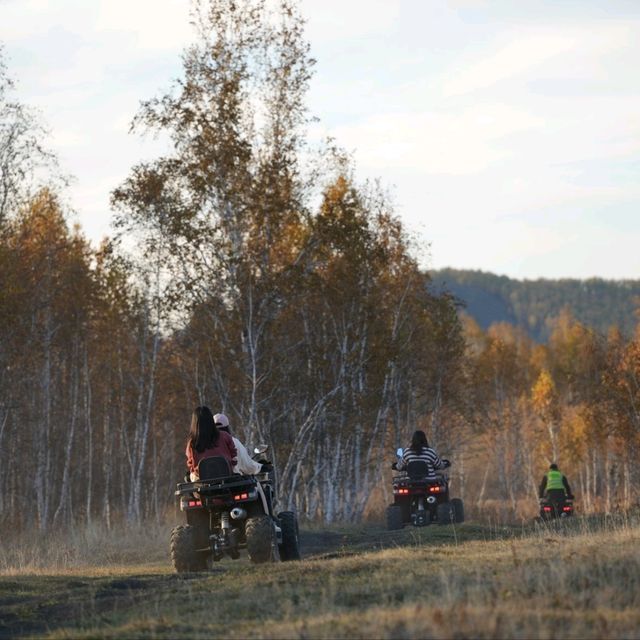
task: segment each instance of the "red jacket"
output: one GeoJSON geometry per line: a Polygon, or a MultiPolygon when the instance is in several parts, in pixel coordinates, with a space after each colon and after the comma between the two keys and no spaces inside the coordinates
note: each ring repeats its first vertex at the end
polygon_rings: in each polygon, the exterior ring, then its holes
{"type": "Polygon", "coordinates": [[[217,443],[213,446],[201,452],[193,450],[189,441],[187,444],[186,451],[187,461],[187,465],[190,472],[197,472],[198,464],[202,459],[214,456],[221,456],[227,459],[231,468],[235,467],[237,460],[237,451],[232,438],[227,432],[220,431],[217,443]]]}

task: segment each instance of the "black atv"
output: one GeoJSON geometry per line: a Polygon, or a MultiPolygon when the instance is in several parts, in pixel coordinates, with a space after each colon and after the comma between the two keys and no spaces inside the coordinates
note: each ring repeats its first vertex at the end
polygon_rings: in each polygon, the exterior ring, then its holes
{"type": "MultiPolygon", "coordinates": [[[[171,534],[171,557],[176,571],[180,573],[207,569],[226,554],[233,559],[239,559],[241,549],[246,549],[251,562],[258,563],[295,560],[300,560],[297,518],[293,512],[282,512],[275,516],[273,512],[274,500],[271,472],[267,472],[252,476],[233,474],[226,459],[222,457],[210,457],[200,461],[198,468],[200,480],[193,482],[178,483],[175,494],[179,499],[181,511],[185,512],[187,524],[175,527],[171,534]]],[[[256,454],[262,454],[267,447],[263,445],[254,450],[256,454]]]]}
{"type": "MultiPolygon", "coordinates": [[[[415,526],[424,526],[436,521],[439,524],[462,523],[464,519],[464,512],[463,501],[458,498],[450,499],[448,477],[444,471],[436,471],[437,477],[434,481],[427,479],[429,468],[428,463],[421,461],[413,461],[408,464],[406,469],[393,477],[393,484],[394,504],[387,506],[387,530],[399,530],[406,524],[411,524],[415,526]]],[[[398,458],[402,457],[403,450],[398,448],[397,452],[398,458]]],[[[446,461],[447,467],[451,464],[446,461]]]]}
{"type": "Polygon", "coordinates": [[[566,518],[574,515],[573,497],[563,496],[546,496],[540,500],[540,504],[539,519],[545,521],[552,520],[558,518],[566,518]]]}

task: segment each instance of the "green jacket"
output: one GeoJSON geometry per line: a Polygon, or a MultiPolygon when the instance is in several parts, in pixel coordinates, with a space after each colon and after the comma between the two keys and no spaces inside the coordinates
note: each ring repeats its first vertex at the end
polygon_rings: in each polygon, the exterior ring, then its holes
{"type": "Polygon", "coordinates": [[[556,470],[549,470],[543,477],[539,490],[539,497],[543,498],[546,491],[553,490],[564,490],[567,496],[571,496],[572,494],[567,478],[560,472],[556,470]]]}
{"type": "Polygon", "coordinates": [[[564,477],[562,473],[558,471],[554,470],[549,470],[546,475],[547,475],[546,490],[559,489],[565,489],[563,482],[564,477]]]}

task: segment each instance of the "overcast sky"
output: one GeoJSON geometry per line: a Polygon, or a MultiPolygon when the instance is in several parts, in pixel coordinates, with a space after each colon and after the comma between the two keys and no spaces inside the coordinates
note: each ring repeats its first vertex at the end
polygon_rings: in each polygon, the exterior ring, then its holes
{"type": "MultiPolygon", "coordinates": [[[[330,134],[355,155],[359,177],[378,177],[393,190],[399,215],[424,244],[430,243],[430,266],[481,269],[520,278],[573,277],[640,278],[640,0],[302,0],[302,8],[317,66],[309,98],[310,109],[320,120],[313,135],[330,134]]],[[[187,0],[0,0],[0,41],[5,43],[10,72],[18,82],[18,98],[40,110],[64,169],[77,177],[69,195],[86,235],[95,240],[110,232],[109,194],[136,162],[157,152],[157,145],[127,133],[139,101],[160,94],[180,72],[180,51],[191,41],[187,0]]]]}

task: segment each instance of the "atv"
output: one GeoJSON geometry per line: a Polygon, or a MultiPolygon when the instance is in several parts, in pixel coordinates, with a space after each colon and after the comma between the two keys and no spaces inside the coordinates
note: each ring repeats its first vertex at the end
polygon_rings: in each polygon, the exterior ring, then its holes
{"type": "Polygon", "coordinates": [[[552,520],[558,518],[566,518],[574,515],[573,497],[563,496],[565,497],[554,497],[546,496],[540,500],[540,509],[539,516],[540,520],[545,521],[552,520]]]}
{"type": "MultiPolygon", "coordinates": [[[[428,464],[423,461],[413,461],[408,464],[407,468],[393,477],[393,488],[394,500],[393,504],[388,506],[386,514],[388,530],[399,530],[406,524],[417,526],[424,526],[436,521],[439,524],[462,523],[464,519],[464,512],[463,501],[458,498],[449,499],[449,482],[447,474],[443,471],[437,471],[435,480],[427,478],[429,470],[428,464]]],[[[398,458],[402,458],[403,449],[399,448],[397,452],[398,458]]],[[[450,465],[449,461],[445,461],[447,469],[450,465]]],[[[391,466],[396,470],[396,462],[391,466]]]]}
{"type": "MultiPolygon", "coordinates": [[[[199,481],[178,483],[175,493],[179,500],[180,509],[186,515],[186,524],[177,526],[172,530],[170,547],[173,565],[177,573],[206,570],[226,555],[233,559],[239,559],[241,549],[246,549],[249,559],[254,563],[260,563],[296,560],[300,559],[297,518],[293,512],[285,511],[275,516],[273,510],[275,502],[271,472],[265,472],[252,476],[233,474],[226,459],[218,456],[202,459],[198,465],[199,481]]],[[[254,448],[256,456],[266,452],[267,444],[254,448]]]]}

